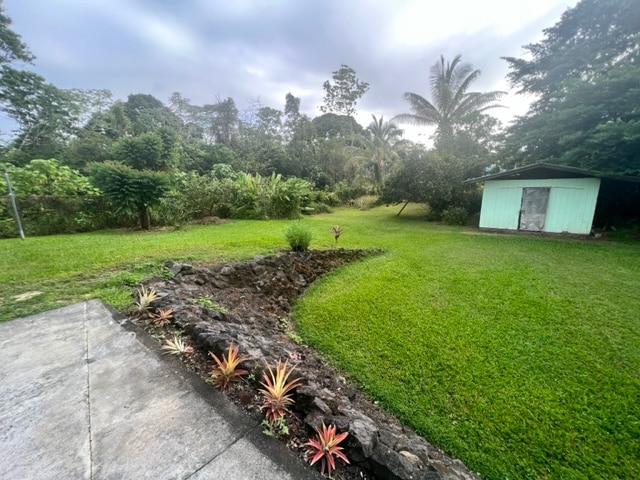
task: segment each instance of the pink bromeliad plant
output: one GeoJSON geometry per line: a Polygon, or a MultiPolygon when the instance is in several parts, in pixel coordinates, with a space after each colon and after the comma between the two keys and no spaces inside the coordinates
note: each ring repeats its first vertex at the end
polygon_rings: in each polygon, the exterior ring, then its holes
{"type": "Polygon", "coordinates": [[[321,473],[326,473],[331,479],[331,471],[335,469],[335,457],[338,457],[349,465],[349,461],[342,451],[344,449],[338,445],[348,436],[348,432],[344,432],[339,434],[337,432],[336,426],[332,425],[327,427],[323,422],[321,427],[316,428],[317,433],[315,438],[310,440],[305,445],[309,447],[307,451],[307,458],[313,466],[316,462],[321,461],[321,473]]]}

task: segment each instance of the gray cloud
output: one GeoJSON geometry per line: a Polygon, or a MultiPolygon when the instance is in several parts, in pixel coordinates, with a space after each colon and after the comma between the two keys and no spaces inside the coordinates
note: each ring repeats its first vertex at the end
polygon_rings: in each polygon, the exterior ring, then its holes
{"type": "Polygon", "coordinates": [[[448,59],[459,53],[484,74],[473,88],[485,91],[505,88],[506,63],[499,57],[519,54],[523,45],[540,38],[542,29],[553,25],[567,6],[577,2],[560,0],[540,16],[506,34],[486,28],[468,33],[456,31],[454,27],[464,6],[455,7],[443,18],[424,17],[425,38],[430,38],[430,26],[451,21],[451,34],[423,45],[414,45],[398,42],[397,34],[390,26],[395,11],[412,2],[356,1],[309,1],[291,0],[214,2],[210,0],[4,0],[5,11],[14,21],[14,27],[38,57],[32,69],[61,88],[108,88],[120,99],[131,93],[150,93],[164,101],[176,90],[197,104],[214,103],[216,95],[233,97],[240,110],[258,96],[264,105],[282,108],[287,91],[302,98],[302,109],[314,117],[323,96],[322,83],[343,63],[355,69],[360,79],[370,83],[370,90],[359,103],[361,121],[368,122],[370,112],[388,118],[407,110],[401,95],[408,90],[428,96],[429,67],[443,54],[448,59]]]}

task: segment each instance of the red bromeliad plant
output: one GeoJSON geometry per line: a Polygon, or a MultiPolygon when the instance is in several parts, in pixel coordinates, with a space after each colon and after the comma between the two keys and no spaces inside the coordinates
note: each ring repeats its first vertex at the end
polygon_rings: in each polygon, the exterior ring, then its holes
{"type": "Polygon", "coordinates": [[[228,354],[220,359],[210,351],[209,353],[218,364],[212,368],[210,374],[213,378],[213,385],[221,389],[226,389],[229,385],[229,384],[239,380],[240,376],[248,373],[247,370],[237,368],[241,362],[245,360],[249,356],[245,355],[239,356],[239,345],[234,347],[232,341],[229,345],[228,354]]]}
{"type": "Polygon", "coordinates": [[[150,314],[151,322],[161,327],[169,324],[171,319],[173,316],[173,309],[169,308],[170,309],[160,309],[154,314],[150,314]]]}
{"type": "Polygon", "coordinates": [[[276,365],[275,373],[267,363],[268,374],[264,371],[263,376],[265,381],[260,383],[266,388],[258,390],[263,394],[264,400],[261,410],[266,410],[265,416],[268,422],[272,423],[284,416],[294,402],[289,393],[302,381],[298,378],[288,381],[289,377],[295,368],[287,369],[287,362],[283,363],[279,360],[276,365]]]}
{"type": "Polygon", "coordinates": [[[332,469],[335,469],[335,460],[334,456],[341,459],[349,465],[349,461],[343,452],[343,448],[338,445],[348,436],[348,432],[337,434],[337,428],[333,425],[327,427],[323,422],[321,427],[316,428],[317,436],[305,444],[309,448],[307,451],[307,457],[313,466],[317,461],[321,460],[321,473],[326,473],[330,478],[332,469]]]}

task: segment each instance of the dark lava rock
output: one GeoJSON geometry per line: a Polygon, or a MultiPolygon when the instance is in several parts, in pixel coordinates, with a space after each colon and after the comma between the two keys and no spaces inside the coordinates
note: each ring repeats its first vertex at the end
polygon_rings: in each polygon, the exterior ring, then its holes
{"type": "Polygon", "coordinates": [[[167,266],[175,276],[167,281],[155,279],[145,283],[148,288],[154,287],[161,295],[154,306],[174,309],[174,324],[190,336],[203,357],[210,361],[209,351],[218,356],[225,354],[231,342],[240,346],[240,352],[250,357],[242,363],[242,368],[252,373],[251,380],[246,382],[238,394],[239,403],[248,408],[254,402],[254,414],[261,415],[253,399],[257,399],[265,363],[273,366],[279,360],[285,360],[295,368],[293,376],[303,380],[294,392],[293,424],[299,425],[297,441],[301,446],[322,423],[336,425],[339,431],[349,431],[343,447],[352,465],[347,466],[337,461],[340,477],[346,479],[441,480],[476,480],[480,478],[458,461],[451,458],[403,425],[394,417],[373,404],[311,348],[294,342],[295,333],[288,317],[290,306],[310,284],[324,274],[346,264],[382,251],[334,249],[325,251],[285,252],[270,256],[257,256],[247,261],[200,268],[168,261],[167,266]]]}

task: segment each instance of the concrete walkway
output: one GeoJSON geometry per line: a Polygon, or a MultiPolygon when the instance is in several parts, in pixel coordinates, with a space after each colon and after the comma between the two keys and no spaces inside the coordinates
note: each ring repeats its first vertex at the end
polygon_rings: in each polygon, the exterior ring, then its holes
{"type": "Polygon", "coordinates": [[[120,325],[121,319],[98,301],[89,301],[28,317],[0,323],[0,478],[5,479],[216,479],[319,479],[319,475],[279,442],[263,435],[260,426],[213,389],[171,359],[160,356],[146,338],[142,338],[120,325]]]}

